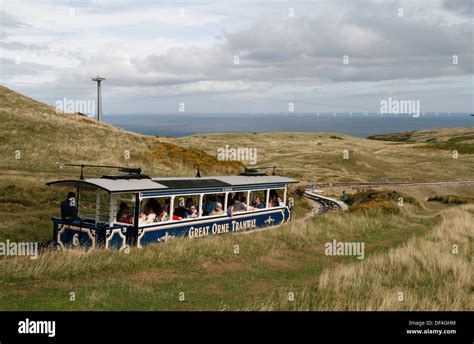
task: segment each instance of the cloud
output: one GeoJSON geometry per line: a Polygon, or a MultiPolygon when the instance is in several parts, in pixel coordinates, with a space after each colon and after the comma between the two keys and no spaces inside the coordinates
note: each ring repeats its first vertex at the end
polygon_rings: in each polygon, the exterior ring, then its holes
{"type": "Polygon", "coordinates": [[[443,7],[448,10],[455,12],[459,14],[469,16],[472,18],[473,12],[473,8],[474,6],[472,1],[470,0],[445,0],[443,4],[443,7]]]}
{"type": "Polygon", "coordinates": [[[2,16],[6,19],[1,42],[4,74],[2,82],[12,86],[21,85],[29,78],[29,86],[37,85],[37,90],[58,87],[58,92],[93,92],[89,78],[99,72],[107,78],[106,84],[111,95],[127,96],[127,90],[142,90],[135,93],[157,97],[219,94],[228,98],[267,96],[282,97],[286,94],[301,94],[310,99],[316,87],[332,91],[335,98],[345,89],[362,85],[373,94],[377,93],[377,85],[403,84],[408,81],[441,79],[447,82],[473,74],[472,30],[470,12],[472,8],[470,1],[432,1],[428,7],[425,2],[361,0],[353,3],[344,1],[293,4],[296,16],[288,17],[288,4],[205,4],[184,6],[184,17],[179,15],[180,8],[168,4],[135,6],[126,1],[110,4],[101,0],[77,6],[72,17],[70,5],[63,3],[30,3],[22,7],[8,1],[2,16]],[[21,55],[21,66],[10,62],[21,55]],[[453,56],[458,56],[459,64],[453,64],[453,56]],[[345,55],[349,64],[343,64],[345,55]],[[240,63],[234,63],[237,55],[240,63]]]}
{"type": "MultiPolygon", "coordinates": [[[[247,29],[236,32],[223,34],[224,40],[215,44],[212,48],[201,49],[193,47],[169,49],[165,54],[148,56],[139,66],[140,71],[152,73],[158,76],[166,71],[176,74],[176,84],[196,81],[196,76],[206,80],[282,81],[309,82],[328,82],[393,80],[410,78],[414,79],[469,74],[473,72],[471,42],[471,31],[468,23],[451,26],[410,17],[399,18],[394,8],[384,12],[381,4],[371,11],[367,10],[361,15],[353,9],[335,17],[331,17],[326,13],[315,18],[304,17],[296,18],[260,18],[247,29]],[[459,56],[461,63],[453,66],[453,55],[459,56]],[[241,62],[237,65],[233,64],[234,55],[238,55],[241,62]],[[346,54],[348,58],[348,64],[343,64],[343,59],[346,54]]],[[[166,78],[168,83],[173,78],[166,78]]]]}

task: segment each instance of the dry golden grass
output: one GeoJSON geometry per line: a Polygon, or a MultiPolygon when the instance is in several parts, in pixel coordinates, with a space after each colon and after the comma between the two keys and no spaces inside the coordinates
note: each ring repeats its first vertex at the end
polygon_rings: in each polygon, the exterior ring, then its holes
{"type": "Polygon", "coordinates": [[[220,174],[234,173],[241,170],[241,164],[234,162],[222,162],[200,150],[195,148],[183,148],[170,143],[162,142],[155,137],[136,134],[78,115],[56,112],[54,108],[0,86],[0,144],[2,152],[0,156],[0,170],[3,175],[14,171],[70,173],[66,171],[58,171],[55,162],[69,162],[142,167],[145,173],[155,176],[195,176],[193,165],[198,162],[204,174],[220,174]],[[21,151],[21,159],[16,159],[16,151],[21,151]],[[128,150],[129,158],[125,155],[128,150]]]}
{"type": "MultiPolygon", "coordinates": [[[[474,167],[474,153],[459,153],[458,159],[453,159],[452,151],[443,146],[439,149],[427,143],[413,142],[414,143],[380,141],[329,133],[287,133],[282,133],[234,134],[215,134],[197,135],[174,139],[167,139],[171,142],[189,147],[199,147],[211,155],[217,156],[217,149],[228,144],[232,147],[256,147],[258,154],[258,165],[277,165],[279,174],[291,176],[306,182],[343,182],[347,181],[378,182],[385,176],[390,181],[436,181],[466,179],[472,178],[474,167]],[[343,153],[346,149],[349,153],[349,159],[343,159],[343,153]]],[[[454,138],[474,135],[474,128],[439,130],[441,139],[450,135],[454,138]]],[[[462,147],[469,152],[473,145],[465,142],[462,147]]],[[[436,138],[436,131],[430,131],[436,138]]]]}
{"type": "Polygon", "coordinates": [[[442,213],[442,222],[426,236],[413,238],[401,246],[390,250],[389,252],[372,256],[362,262],[339,266],[325,270],[315,281],[298,294],[293,302],[281,296],[276,296],[259,305],[259,308],[269,310],[376,310],[380,311],[413,310],[474,310],[473,285],[474,266],[473,262],[474,216],[467,209],[474,209],[471,205],[448,209],[442,213]]]}

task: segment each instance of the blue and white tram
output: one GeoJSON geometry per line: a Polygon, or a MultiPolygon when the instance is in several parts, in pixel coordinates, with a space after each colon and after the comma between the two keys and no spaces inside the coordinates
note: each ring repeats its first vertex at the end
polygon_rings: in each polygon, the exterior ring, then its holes
{"type": "Polygon", "coordinates": [[[298,181],[280,176],[254,175],[225,176],[188,178],[152,178],[142,175],[133,175],[105,176],[98,178],[54,181],[46,184],[75,188],[77,193],[77,218],[68,220],[53,217],[53,241],[56,248],[79,247],[89,250],[97,248],[112,248],[123,249],[130,246],[142,247],[149,244],[162,242],[177,236],[196,238],[227,233],[252,230],[262,227],[273,226],[290,221],[293,200],[288,197],[288,185],[298,181]]]}

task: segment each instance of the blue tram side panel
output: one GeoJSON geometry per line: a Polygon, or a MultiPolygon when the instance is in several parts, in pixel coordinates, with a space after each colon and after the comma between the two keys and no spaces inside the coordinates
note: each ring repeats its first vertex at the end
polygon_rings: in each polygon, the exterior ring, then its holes
{"type": "Polygon", "coordinates": [[[116,225],[108,227],[104,226],[98,227],[92,224],[81,221],[67,221],[57,218],[52,218],[53,224],[53,242],[55,242],[58,248],[63,249],[67,248],[80,247],[88,251],[100,247],[121,249],[125,247],[127,243],[127,232],[131,226],[116,225]]]}
{"type": "Polygon", "coordinates": [[[77,247],[89,251],[99,248],[125,249],[129,245],[141,247],[155,243],[161,243],[175,237],[199,238],[208,236],[249,231],[264,227],[275,226],[290,221],[292,202],[288,202],[287,195],[287,185],[297,181],[285,177],[261,175],[255,176],[233,176],[174,179],[170,178],[154,179],[141,175],[127,175],[123,176],[105,176],[101,178],[89,179],[65,180],[47,183],[47,185],[72,186],[76,188],[79,198],[83,189],[97,191],[97,200],[100,200],[99,192],[107,192],[110,196],[109,221],[98,221],[100,206],[96,207],[95,218],[79,218],[69,221],[58,218],[52,218],[53,224],[53,241],[58,249],[66,249],[70,247],[77,247]],[[283,203],[275,207],[259,208],[241,212],[235,212],[231,215],[225,214],[218,216],[203,216],[196,218],[157,222],[146,225],[121,223],[116,221],[116,203],[125,196],[135,198],[134,215],[139,214],[140,201],[153,197],[168,197],[172,199],[169,206],[173,209],[176,204],[176,198],[186,195],[199,195],[201,205],[204,195],[212,194],[219,195],[225,194],[226,200],[232,195],[247,193],[247,198],[254,191],[265,192],[268,199],[271,190],[283,190],[283,203]]]}
{"type": "Polygon", "coordinates": [[[185,223],[162,224],[139,227],[139,243],[141,247],[153,243],[162,242],[175,237],[180,237],[197,238],[236,232],[240,232],[258,229],[259,228],[273,226],[285,223],[290,220],[290,211],[287,206],[283,208],[274,208],[267,209],[254,213],[236,213],[232,216],[225,215],[220,218],[207,219],[203,217],[196,220],[184,221],[180,221],[185,223]]]}

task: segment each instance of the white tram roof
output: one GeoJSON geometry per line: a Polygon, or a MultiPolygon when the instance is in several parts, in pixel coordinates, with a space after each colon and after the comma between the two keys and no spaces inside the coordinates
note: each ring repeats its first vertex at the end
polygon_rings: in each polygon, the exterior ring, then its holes
{"type": "Polygon", "coordinates": [[[218,189],[238,187],[246,187],[270,185],[277,185],[297,183],[297,180],[279,176],[248,176],[238,175],[236,176],[213,176],[197,178],[177,178],[173,177],[167,178],[133,178],[127,179],[123,178],[97,178],[69,180],[60,180],[47,183],[47,185],[88,187],[95,188],[99,188],[111,193],[145,192],[148,191],[169,191],[171,194],[175,191],[195,189],[218,189]]]}

